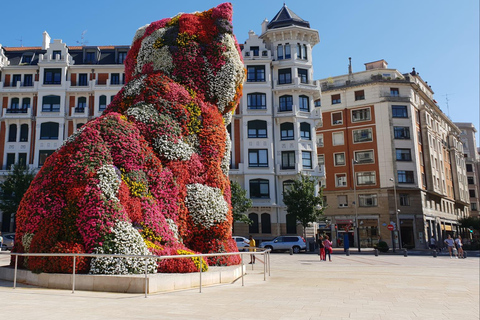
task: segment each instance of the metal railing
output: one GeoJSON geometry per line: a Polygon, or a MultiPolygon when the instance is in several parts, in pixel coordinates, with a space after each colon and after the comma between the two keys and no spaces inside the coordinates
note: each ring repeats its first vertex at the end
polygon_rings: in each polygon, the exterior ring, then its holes
{"type": "Polygon", "coordinates": [[[66,257],[73,257],[72,282],[72,293],[75,293],[76,259],[78,257],[86,257],[97,258],[101,257],[124,258],[138,258],[145,259],[145,298],[147,298],[148,290],[148,260],[155,260],[176,259],[200,257],[199,276],[199,293],[202,293],[202,279],[203,257],[211,257],[237,255],[241,255],[241,272],[242,286],[244,286],[244,255],[263,255],[265,260],[256,259],[263,263],[263,269],[264,281],[266,281],[267,272],[270,277],[270,249],[254,247],[248,249],[253,249],[256,251],[242,252],[219,253],[201,254],[177,255],[164,256],[148,255],[135,255],[113,254],[103,254],[69,253],[30,253],[0,252],[0,254],[11,255],[15,256],[14,279],[13,289],[16,289],[18,262],[18,256],[24,256],[51,257],[55,256],[66,257]]]}

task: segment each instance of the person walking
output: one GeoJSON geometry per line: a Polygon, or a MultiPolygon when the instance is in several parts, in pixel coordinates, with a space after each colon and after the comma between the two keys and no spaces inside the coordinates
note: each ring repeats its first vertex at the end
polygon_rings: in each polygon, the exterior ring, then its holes
{"type": "MultiPolygon", "coordinates": [[[[444,243],[447,245],[450,257],[451,259],[452,257],[454,246],[454,241],[451,236],[452,235],[448,234],[447,239],[444,240],[444,243]]],[[[456,258],[457,258],[456,254],[455,257],[456,258]]]]}
{"type": "MultiPolygon", "coordinates": [[[[249,247],[249,251],[251,252],[255,252],[256,243],[251,234],[249,237],[249,243],[248,241],[249,247]]],[[[250,255],[251,260],[249,264],[255,264],[255,255],[253,254],[250,255]]]]}
{"type": "Polygon", "coordinates": [[[324,261],[326,260],[325,251],[325,247],[323,243],[323,236],[319,236],[318,240],[319,250],[320,261],[324,261]]]}
{"type": "Polygon", "coordinates": [[[458,257],[463,258],[464,258],[464,253],[463,248],[462,239],[460,235],[458,235],[458,236],[455,240],[455,245],[457,249],[458,253],[458,257]]]}
{"type": "MultiPolygon", "coordinates": [[[[325,253],[328,254],[329,258],[330,263],[331,261],[331,254],[333,250],[332,247],[332,243],[329,239],[328,235],[325,235],[324,245],[325,249],[325,253]]],[[[325,256],[325,260],[326,262],[326,258],[325,256]]]]}
{"type": "Polygon", "coordinates": [[[436,240],[434,236],[432,235],[430,239],[430,247],[432,250],[436,250],[437,246],[436,245],[436,240]]]}

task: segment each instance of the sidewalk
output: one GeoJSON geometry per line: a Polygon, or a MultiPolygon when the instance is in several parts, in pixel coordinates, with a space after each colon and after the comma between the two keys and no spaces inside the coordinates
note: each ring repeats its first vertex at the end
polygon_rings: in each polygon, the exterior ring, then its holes
{"type": "Polygon", "coordinates": [[[11,282],[0,282],[1,315],[6,319],[208,319],[408,319],[479,319],[480,258],[450,259],[446,257],[387,255],[374,256],[366,253],[347,256],[339,253],[332,254],[332,262],[320,262],[317,254],[301,254],[275,253],[271,255],[271,276],[263,281],[263,265],[258,262],[254,265],[248,265],[244,288],[239,280],[232,284],[204,287],[201,294],[196,289],[149,295],[147,299],[141,294],[128,294],[76,291],[74,295],[68,290],[52,290],[23,286],[13,290],[11,282]]]}

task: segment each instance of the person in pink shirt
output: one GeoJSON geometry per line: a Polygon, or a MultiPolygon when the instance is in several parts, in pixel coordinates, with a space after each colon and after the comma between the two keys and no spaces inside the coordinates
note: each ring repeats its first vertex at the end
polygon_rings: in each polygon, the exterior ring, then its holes
{"type": "Polygon", "coordinates": [[[326,234],[325,239],[323,242],[325,247],[325,253],[328,254],[329,260],[331,263],[331,254],[333,250],[332,249],[332,242],[330,241],[328,236],[326,234]]]}

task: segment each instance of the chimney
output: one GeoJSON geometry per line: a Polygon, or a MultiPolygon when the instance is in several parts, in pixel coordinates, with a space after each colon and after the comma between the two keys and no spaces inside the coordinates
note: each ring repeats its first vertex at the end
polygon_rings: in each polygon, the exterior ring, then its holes
{"type": "Polygon", "coordinates": [[[44,30],[43,35],[42,50],[46,50],[48,49],[50,44],[51,38],[47,32],[45,31],[44,30]]]}
{"type": "Polygon", "coordinates": [[[267,31],[268,19],[265,18],[261,25],[262,29],[262,34],[266,32],[267,31]]]}
{"type": "Polygon", "coordinates": [[[350,76],[352,73],[351,56],[350,58],[349,56],[349,61],[348,72],[350,76]]]}

